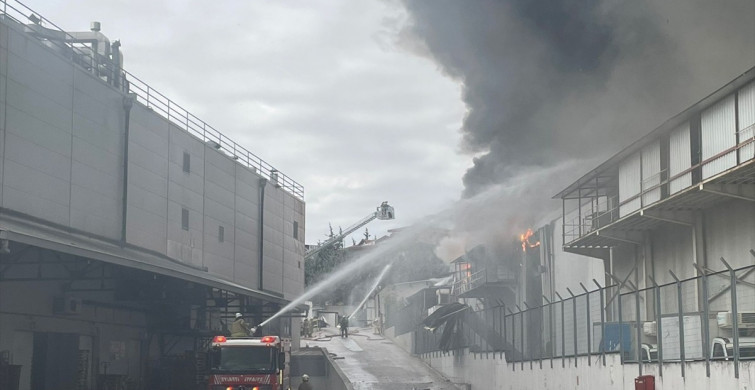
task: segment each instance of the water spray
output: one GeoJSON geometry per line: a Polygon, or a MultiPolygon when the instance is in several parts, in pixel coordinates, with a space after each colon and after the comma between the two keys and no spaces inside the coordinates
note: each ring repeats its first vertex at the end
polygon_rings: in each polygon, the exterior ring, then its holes
{"type": "Polygon", "coordinates": [[[387,264],[377,278],[365,297],[356,308],[351,315],[348,316],[348,319],[351,320],[353,316],[357,314],[368,299],[378,287],[381,281],[389,269],[391,268],[392,264],[387,264]]]}
{"type": "MultiPolygon", "coordinates": [[[[542,206],[543,199],[539,195],[551,188],[554,178],[566,176],[580,160],[570,160],[550,168],[523,172],[521,176],[506,183],[493,186],[487,191],[468,199],[463,200],[435,215],[430,216],[397,234],[365,255],[355,259],[310,288],[271,317],[262,322],[259,326],[263,326],[282,315],[291,311],[298,305],[338,283],[368,268],[384,265],[393,259],[390,252],[402,246],[416,242],[425,234],[438,226],[447,226],[450,220],[452,225],[462,219],[475,219],[478,224],[485,217],[494,218],[496,227],[510,219],[523,209],[531,209],[537,205],[542,206]],[[504,208],[494,208],[498,213],[491,213],[491,205],[504,198],[509,204],[504,208]]],[[[547,214],[544,208],[540,213],[547,214]]]]}

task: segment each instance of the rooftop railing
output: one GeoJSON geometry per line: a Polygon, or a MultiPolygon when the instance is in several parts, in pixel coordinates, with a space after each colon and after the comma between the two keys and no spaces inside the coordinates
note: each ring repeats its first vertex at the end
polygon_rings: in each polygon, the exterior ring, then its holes
{"type": "Polygon", "coordinates": [[[119,64],[81,44],[76,38],[21,2],[14,0],[0,0],[0,19],[12,20],[23,26],[26,32],[40,40],[45,45],[51,48],[113,87],[124,93],[133,94],[138,102],[160,115],[176,126],[191,134],[220,152],[224,153],[237,162],[251,169],[256,173],[300,200],[304,200],[304,187],[257,156],[161,93],[134,75],[120,68],[119,64]]]}

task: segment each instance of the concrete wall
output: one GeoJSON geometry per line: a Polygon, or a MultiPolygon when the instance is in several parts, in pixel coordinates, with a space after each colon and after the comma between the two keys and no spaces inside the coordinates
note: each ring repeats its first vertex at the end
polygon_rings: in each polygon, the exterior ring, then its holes
{"type": "Polygon", "coordinates": [[[126,213],[126,242],[140,248],[164,255],[192,267],[205,268],[210,274],[253,288],[260,288],[292,299],[303,290],[304,203],[273,183],[268,183],[264,190],[264,224],[260,230],[260,175],[181,129],[138,101],[128,110],[124,108],[124,94],[60,56],[17,28],[11,21],[3,21],[0,42],[0,123],[2,133],[0,207],[9,211],[24,214],[59,228],[80,231],[106,241],[120,242],[123,218],[124,156],[128,146],[128,203],[126,213]],[[259,282],[261,233],[264,253],[262,287],[259,282]],[[129,123],[128,142],[126,146],[126,118],[129,123]],[[189,161],[189,170],[184,169],[185,154],[189,161]],[[299,227],[294,239],[294,221],[299,227]],[[187,212],[188,226],[183,223],[187,212]]]}
{"type": "MultiPolygon", "coordinates": [[[[531,369],[529,362],[525,363],[523,370],[520,363],[509,364],[503,359],[486,358],[484,354],[473,355],[465,352],[457,355],[435,356],[422,357],[424,361],[443,374],[453,382],[471,384],[471,390],[480,389],[535,390],[548,389],[613,390],[635,390],[634,380],[639,374],[639,366],[634,364],[622,365],[617,354],[606,355],[606,367],[601,366],[599,357],[579,357],[575,363],[574,359],[567,359],[563,369],[561,359],[554,359],[552,369],[549,360],[544,360],[542,370],[536,361],[531,369]],[[592,366],[588,365],[588,359],[592,359],[592,366]]],[[[686,378],[681,377],[681,365],[677,363],[664,364],[662,377],[658,375],[657,366],[644,365],[643,375],[655,375],[656,389],[665,390],[753,389],[755,385],[755,361],[740,362],[740,379],[735,379],[732,362],[711,362],[711,376],[707,378],[704,362],[686,363],[686,378]]]]}
{"type": "Polygon", "coordinates": [[[298,370],[292,370],[291,375],[290,387],[296,390],[302,382],[301,375],[305,373],[310,377],[310,383],[314,389],[345,390],[352,390],[353,386],[347,377],[333,360],[326,349],[313,348],[304,350],[299,354],[295,353],[291,355],[292,363],[298,366],[298,370]],[[324,366],[324,372],[318,372],[314,368],[324,366]]]}

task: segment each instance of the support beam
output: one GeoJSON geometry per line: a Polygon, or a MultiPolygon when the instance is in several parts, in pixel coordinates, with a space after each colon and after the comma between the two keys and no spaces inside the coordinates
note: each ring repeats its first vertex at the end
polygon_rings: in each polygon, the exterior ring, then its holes
{"type": "Polygon", "coordinates": [[[640,216],[647,218],[680,225],[693,227],[694,219],[692,212],[688,211],[675,211],[653,210],[640,210],[640,216]]]}
{"type": "Polygon", "coordinates": [[[706,192],[737,199],[755,202],[755,185],[749,184],[724,184],[702,183],[698,186],[700,191],[706,192]]]}
{"type": "Polygon", "coordinates": [[[604,232],[604,229],[600,229],[595,232],[597,236],[605,237],[606,238],[617,241],[637,245],[642,245],[642,238],[635,234],[631,232],[626,232],[622,233],[616,232],[611,233],[611,234],[604,232]]]}

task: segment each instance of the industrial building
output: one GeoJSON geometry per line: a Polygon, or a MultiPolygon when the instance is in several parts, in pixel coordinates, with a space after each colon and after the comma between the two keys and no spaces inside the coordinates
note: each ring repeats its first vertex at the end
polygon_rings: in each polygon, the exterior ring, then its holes
{"type": "Polygon", "coordinates": [[[581,177],[554,197],[562,202],[561,217],[521,235],[521,243],[497,244],[490,250],[475,248],[455,261],[455,282],[452,288],[435,288],[440,296],[450,290],[452,301],[466,303],[468,310],[444,317],[445,326],[434,332],[427,331],[428,323],[438,324],[439,300],[415,300],[404,311],[418,313],[409,327],[386,329],[386,333],[456,382],[469,384],[473,388],[539,389],[544,388],[627,389],[653,381],[658,388],[693,389],[743,389],[755,386],[755,137],[755,67],[677,115],[581,177]],[[452,327],[452,338],[443,330],[452,327]]]}
{"type": "MultiPolygon", "coordinates": [[[[302,186],[125,70],[119,41],[110,42],[95,21],[88,32],[67,32],[17,1],[2,1],[0,13],[0,389],[163,389],[194,388],[202,371],[200,353],[213,335],[227,331],[236,312],[245,313],[249,322],[259,324],[303,291],[304,283],[304,195],[302,186]]],[[[299,321],[284,316],[269,325],[267,331],[292,338],[298,346],[299,321]]]]}

